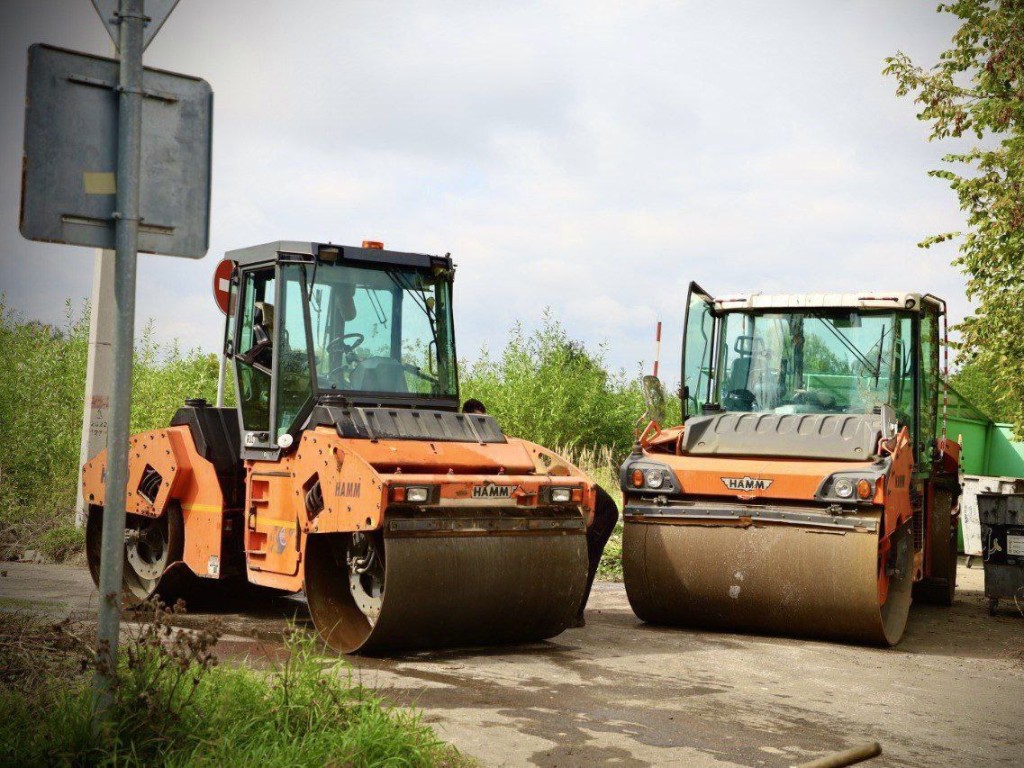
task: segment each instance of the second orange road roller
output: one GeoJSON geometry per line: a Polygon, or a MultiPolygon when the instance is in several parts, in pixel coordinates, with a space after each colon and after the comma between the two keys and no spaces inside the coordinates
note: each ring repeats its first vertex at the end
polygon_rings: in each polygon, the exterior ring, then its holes
{"type": "MultiPolygon", "coordinates": [[[[657,410],[620,472],[625,497],[623,555],[625,587],[632,608],[641,620],[653,623],[826,638],[880,645],[897,644],[904,632],[912,599],[950,605],[955,591],[959,445],[944,434],[941,398],[940,350],[944,333],[945,303],[932,295],[889,291],[846,294],[762,295],[717,300],[691,283],[684,325],[682,378],[683,424],[665,427],[657,410]]],[[[644,381],[658,402],[657,379],[644,381]]]]}
{"type": "MultiPolygon", "coordinates": [[[[276,242],[230,252],[231,272],[224,350],[235,379],[238,408],[217,408],[191,400],[176,413],[169,426],[131,437],[125,542],[124,593],[130,601],[159,595],[166,603],[219,581],[305,594],[315,626],[332,649],[347,652],[546,640],[573,624],[583,599],[587,575],[586,528],[595,507],[595,485],[575,467],[542,446],[505,436],[492,416],[460,413],[452,303],[454,266],[450,257],[390,251],[374,242],[355,247],[305,242],[276,242]]],[[[94,579],[98,573],[106,458],[104,452],[84,466],[82,482],[88,504],[87,553],[94,579]]]]}

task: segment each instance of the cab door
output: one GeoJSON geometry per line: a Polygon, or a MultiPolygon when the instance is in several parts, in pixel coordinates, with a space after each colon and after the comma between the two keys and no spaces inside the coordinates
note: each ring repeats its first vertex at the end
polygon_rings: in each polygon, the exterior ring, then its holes
{"type": "Polygon", "coordinates": [[[710,401],[713,365],[715,320],[713,306],[714,299],[695,282],[691,282],[688,291],[683,333],[682,364],[682,398],[683,418],[700,413],[702,405],[710,401]]]}
{"type": "Polygon", "coordinates": [[[241,274],[241,297],[237,310],[238,315],[233,354],[237,393],[242,431],[243,457],[256,458],[254,451],[267,452],[260,458],[270,458],[276,447],[272,434],[271,423],[273,396],[274,340],[275,336],[276,270],[272,265],[262,269],[244,270],[241,274]]]}

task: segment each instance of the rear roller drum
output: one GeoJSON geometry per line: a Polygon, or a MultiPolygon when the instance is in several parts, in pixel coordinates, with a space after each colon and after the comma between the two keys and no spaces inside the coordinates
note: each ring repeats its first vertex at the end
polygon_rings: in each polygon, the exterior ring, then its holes
{"type": "MultiPolygon", "coordinates": [[[[169,572],[170,567],[182,559],[184,547],[184,526],[181,512],[177,504],[171,504],[161,517],[151,518],[130,514],[126,515],[124,538],[122,593],[124,605],[129,606],[157,597],[166,604],[171,605],[184,594],[188,579],[185,574],[176,572],[187,570],[182,566],[169,572]]],[[[86,530],[86,550],[89,569],[95,585],[99,585],[103,508],[91,507],[86,530]]]]}

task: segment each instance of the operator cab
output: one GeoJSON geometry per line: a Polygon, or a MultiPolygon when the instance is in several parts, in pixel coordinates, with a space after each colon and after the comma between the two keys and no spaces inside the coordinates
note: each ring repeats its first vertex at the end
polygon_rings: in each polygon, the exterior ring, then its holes
{"type": "Polygon", "coordinates": [[[231,282],[224,351],[233,364],[245,451],[267,459],[291,445],[317,405],[326,404],[348,408],[393,408],[456,411],[459,403],[451,298],[454,270],[451,258],[384,250],[378,243],[364,243],[363,247],[283,241],[228,252],[225,257],[237,263],[231,282]]]}
{"type": "Polygon", "coordinates": [[[684,329],[683,358],[683,416],[746,412],[778,416],[806,414],[876,414],[893,409],[900,425],[909,426],[918,460],[928,459],[925,448],[935,437],[937,424],[939,319],[945,314],[944,302],[930,295],[896,292],[854,294],[762,295],[715,300],[695,283],[691,283],[684,329]]]}

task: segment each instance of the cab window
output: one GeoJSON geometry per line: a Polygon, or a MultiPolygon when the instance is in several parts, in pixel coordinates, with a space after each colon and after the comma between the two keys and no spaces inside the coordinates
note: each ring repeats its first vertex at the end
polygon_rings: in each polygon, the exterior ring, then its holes
{"type": "Polygon", "coordinates": [[[241,406],[243,428],[247,431],[269,431],[273,353],[275,280],[274,269],[246,273],[242,287],[241,312],[238,333],[238,342],[235,358],[237,395],[241,406]]]}

